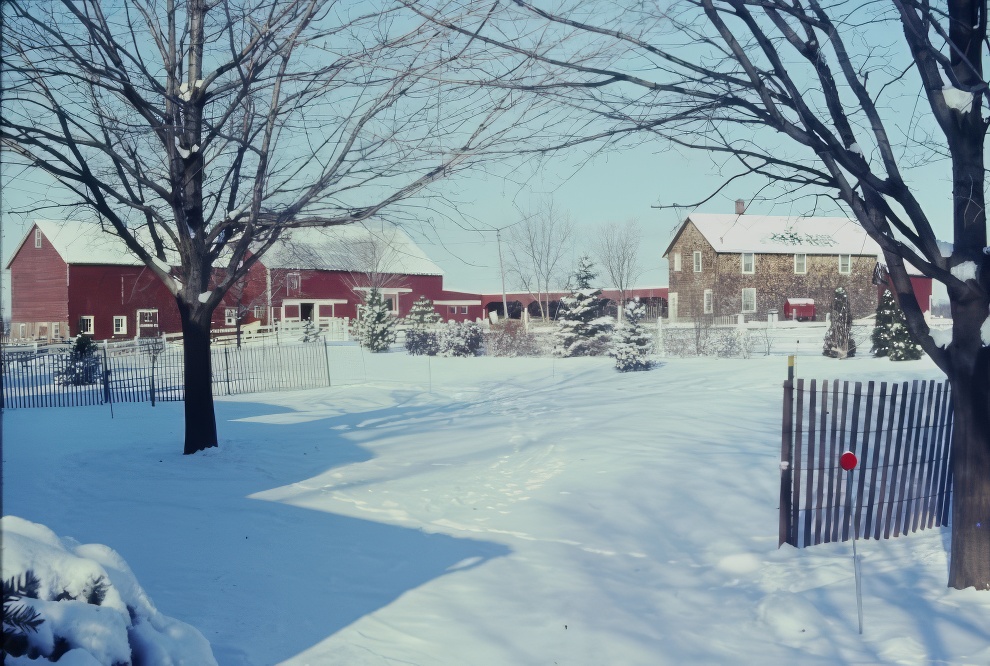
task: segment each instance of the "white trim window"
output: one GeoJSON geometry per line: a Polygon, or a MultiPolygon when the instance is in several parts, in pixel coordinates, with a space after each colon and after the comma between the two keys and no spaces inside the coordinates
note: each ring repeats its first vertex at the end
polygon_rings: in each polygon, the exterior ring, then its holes
{"type": "Polygon", "coordinates": [[[41,229],[36,227],[34,237],[34,247],[39,249],[43,247],[43,235],[41,229]]]}
{"type": "Polygon", "coordinates": [[[263,319],[264,311],[264,306],[253,306],[253,317],[258,320],[263,319]]]}
{"type": "Polygon", "coordinates": [[[704,314],[713,314],[713,290],[709,289],[705,289],[703,296],[703,306],[704,314]]]}
{"type": "Polygon", "coordinates": [[[301,290],[301,274],[298,272],[290,272],[286,274],[286,292],[287,296],[298,296],[301,290]]]}
{"type": "Polygon", "coordinates": [[[751,313],[756,312],[756,288],[745,288],[741,290],[742,310],[743,313],[751,313]]]}
{"type": "Polygon", "coordinates": [[[851,274],[851,255],[845,254],[846,255],[840,254],[838,256],[839,274],[851,274]]]}
{"type": "Polygon", "coordinates": [[[673,272],[680,272],[682,269],[682,262],[681,253],[677,252],[673,254],[673,272]]]}
{"type": "Polygon", "coordinates": [[[702,272],[702,251],[693,251],[693,269],[696,274],[702,272]]]}
{"type": "Polygon", "coordinates": [[[807,274],[807,254],[794,254],[794,274],[807,274]]]}
{"type": "Polygon", "coordinates": [[[742,274],[755,274],[755,257],[754,253],[741,253],[741,270],[742,274]]]}
{"type": "Polygon", "coordinates": [[[127,316],[113,316],[113,329],[114,335],[123,335],[127,334],[127,316]]]}
{"type": "Polygon", "coordinates": [[[237,322],[237,307],[231,307],[229,308],[225,308],[224,315],[224,320],[225,326],[236,326],[237,322]]]}
{"type": "Polygon", "coordinates": [[[60,322],[53,322],[52,327],[52,335],[54,339],[60,339],[60,322]]]}
{"type": "Polygon", "coordinates": [[[90,316],[81,316],[79,319],[79,334],[93,335],[94,331],[94,316],[88,315],[90,316]]]}

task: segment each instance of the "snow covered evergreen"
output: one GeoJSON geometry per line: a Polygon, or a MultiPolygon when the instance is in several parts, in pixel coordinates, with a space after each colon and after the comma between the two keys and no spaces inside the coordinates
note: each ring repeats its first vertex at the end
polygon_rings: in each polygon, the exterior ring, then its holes
{"type": "Polygon", "coordinates": [[[375,353],[388,351],[390,345],[396,341],[396,327],[397,321],[391,313],[390,308],[377,289],[372,289],[369,294],[365,303],[359,307],[361,315],[357,325],[357,338],[362,346],[375,353]]]}
{"type": "Polygon", "coordinates": [[[872,336],[873,354],[878,357],[887,356],[891,361],[917,360],[921,358],[923,354],[922,348],[913,341],[907,328],[905,316],[890,291],[885,289],[877,308],[875,326],[872,336]]]}
{"type": "Polygon", "coordinates": [[[607,353],[614,322],[610,317],[599,316],[599,307],[601,290],[592,287],[591,282],[596,276],[593,261],[586,255],[580,258],[575,275],[577,286],[570,296],[563,299],[557,316],[559,325],[557,353],[564,357],[599,355],[607,353]]]}
{"type": "Polygon", "coordinates": [[[890,351],[891,333],[891,327],[897,320],[898,307],[890,290],[885,289],[878,303],[875,318],[875,326],[871,337],[872,343],[872,354],[876,357],[888,356],[890,351]]]}
{"type": "Polygon", "coordinates": [[[611,354],[615,359],[616,363],[615,368],[621,372],[647,370],[652,367],[652,362],[649,357],[652,351],[653,343],[652,336],[642,325],[642,320],[645,315],[645,309],[638,298],[629,302],[624,309],[624,322],[617,330],[615,335],[611,354]]]}
{"type": "Polygon", "coordinates": [[[315,342],[320,339],[320,332],[318,328],[311,319],[308,319],[303,322],[302,331],[302,336],[301,341],[305,343],[315,342]]]}
{"type": "Polygon", "coordinates": [[[845,358],[854,357],[856,350],[856,343],[851,333],[852,317],[848,301],[848,295],[844,287],[837,287],[834,293],[830,317],[830,324],[824,339],[823,350],[823,355],[834,358],[845,358]]]}
{"type": "Polygon", "coordinates": [[[441,321],[441,315],[435,311],[433,302],[424,296],[420,296],[413,304],[405,320],[408,325],[418,329],[427,328],[441,321]]]}

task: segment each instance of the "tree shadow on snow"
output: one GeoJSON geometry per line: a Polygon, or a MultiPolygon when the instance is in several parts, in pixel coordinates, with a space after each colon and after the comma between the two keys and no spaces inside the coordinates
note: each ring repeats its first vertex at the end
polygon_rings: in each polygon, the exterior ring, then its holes
{"type": "Polygon", "coordinates": [[[255,403],[217,402],[221,447],[193,456],[181,456],[181,404],[119,406],[114,421],[94,412],[85,416],[81,410],[54,410],[31,425],[35,441],[71,439],[79,444],[62,450],[62,460],[54,460],[31,442],[21,453],[5,447],[6,479],[21,478],[7,504],[7,511],[48,525],[59,534],[87,542],[106,543],[125,558],[161,612],[192,624],[206,636],[222,666],[273,664],[297,655],[366,615],[388,605],[403,594],[449,572],[463,570],[510,553],[506,546],[472,539],[462,539],[251,498],[254,493],[304,481],[332,468],[371,459],[368,451],[342,437],[333,427],[393,416],[410,417],[399,408],[334,416],[296,418],[291,410],[255,403]],[[261,414],[273,416],[276,422],[240,421],[261,414]]]}

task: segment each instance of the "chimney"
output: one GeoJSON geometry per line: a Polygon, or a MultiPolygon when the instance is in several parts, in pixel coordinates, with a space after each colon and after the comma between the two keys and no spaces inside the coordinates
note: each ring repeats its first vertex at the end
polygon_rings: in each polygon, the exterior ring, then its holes
{"type": "Polygon", "coordinates": [[[741,215],[745,213],[746,205],[745,200],[741,199],[737,199],[735,202],[735,215],[741,215]]]}

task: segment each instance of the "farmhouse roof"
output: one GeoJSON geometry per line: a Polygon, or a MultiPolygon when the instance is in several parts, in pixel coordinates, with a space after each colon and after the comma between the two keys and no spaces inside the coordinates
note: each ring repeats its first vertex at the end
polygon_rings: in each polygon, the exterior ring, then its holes
{"type": "Polygon", "coordinates": [[[692,213],[687,218],[662,256],[668,255],[689,221],[693,224],[718,253],[809,254],[840,254],[880,256],[880,248],[854,219],[839,217],[776,216],[692,213]]]}
{"type": "Polygon", "coordinates": [[[383,273],[413,275],[443,275],[442,269],[430,259],[407,235],[397,228],[385,225],[365,226],[351,224],[326,228],[308,228],[294,229],[286,233],[279,242],[267,251],[260,261],[267,267],[281,269],[302,269],[383,273]]]}
{"type": "Polygon", "coordinates": [[[39,228],[65,263],[75,265],[108,265],[139,266],[144,265],[127,247],[123,240],[112,232],[106,231],[100,224],[74,221],[35,220],[18,245],[5,267],[10,268],[14,258],[29,239],[35,226],[39,228]]]}

